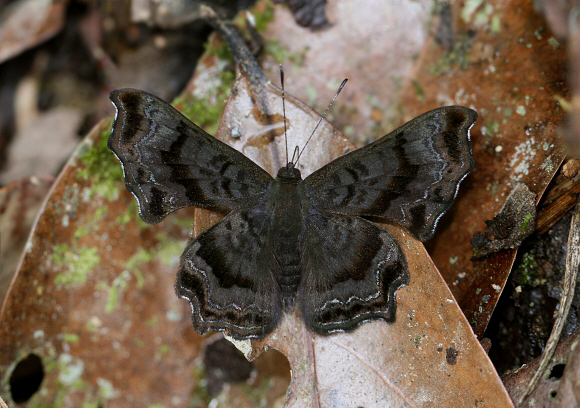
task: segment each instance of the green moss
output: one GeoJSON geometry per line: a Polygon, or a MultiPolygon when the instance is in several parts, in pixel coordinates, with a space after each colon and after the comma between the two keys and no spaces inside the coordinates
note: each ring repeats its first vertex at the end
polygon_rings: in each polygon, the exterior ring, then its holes
{"type": "Polygon", "coordinates": [[[520,284],[523,286],[527,285],[534,284],[539,270],[539,267],[535,259],[534,251],[529,251],[523,254],[520,262],[516,270],[519,276],[520,284]]]}
{"type": "Polygon", "coordinates": [[[192,229],[193,227],[193,219],[189,218],[171,217],[171,222],[172,224],[182,228],[192,229]]]}
{"type": "Polygon", "coordinates": [[[550,37],[548,40],[548,44],[551,45],[554,50],[556,50],[560,48],[560,43],[554,37],[550,37]]]}
{"type": "Polygon", "coordinates": [[[483,0],[468,0],[463,4],[460,15],[462,20],[467,23],[471,20],[472,16],[475,12],[481,5],[483,2],[483,0]]]}
{"type": "Polygon", "coordinates": [[[170,350],[170,346],[166,344],[163,344],[159,346],[159,353],[163,355],[163,354],[167,354],[170,350]]]}
{"type": "Polygon", "coordinates": [[[423,89],[417,81],[413,80],[412,83],[413,88],[417,97],[419,101],[419,102],[423,103],[425,100],[425,94],[423,89]]]}
{"type": "Polygon", "coordinates": [[[131,257],[125,264],[125,268],[131,272],[135,277],[136,281],[137,289],[142,289],[144,286],[145,279],[143,274],[138,267],[144,263],[151,261],[154,257],[152,253],[149,252],[144,249],[141,249],[131,257]]]}
{"type": "Polygon", "coordinates": [[[207,407],[213,398],[209,394],[207,376],[206,378],[205,365],[202,363],[198,363],[194,365],[192,372],[191,383],[195,385],[190,394],[191,398],[188,402],[188,407],[207,407]]]}
{"type": "Polygon", "coordinates": [[[77,171],[77,178],[83,180],[87,180],[91,179],[92,183],[91,188],[91,197],[95,194],[105,197],[109,200],[113,200],[118,195],[119,189],[119,183],[123,178],[122,168],[112,152],[107,146],[107,141],[112,128],[109,125],[106,130],[101,134],[96,145],[86,150],[80,157],[80,159],[84,166],[77,171]]]}
{"type": "Polygon", "coordinates": [[[501,29],[501,19],[502,15],[500,14],[496,14],[492,16],[490,26],[490,31],[494,34],[499,34],[499,33],[501,29]]]}
{"type": "Polygon", "coordinates": [[[82,224],[75,230],[74,237],[74,238],[78,238],[89,235],[90,231],[89,228],[89,226],[84,224],[82,224]]]}
{"type": "Polygon", "coordinates": [[[136,199],[132,199],[127,207],[126,212],[118,217],[117,219],[124,222],[120,222],[122,225],[134,220],[137,224],[138,229],[142,229],[151,226],[144,221],[139,214],[139,210],[138,203],[136,199]]]}
{"type": "Polygon", "coordinates": [[[306,55],[309,49],[308,47],[304,47],[301,51],[297,52],[291,52],[289,48],[283,45],[277,40],[277,39],[273,38],[266,41],[264,49],[265,53],[273,57],[277,64],[282,64],[286,65],[289,63],[296,67],[302,67],[304,63],[306,55]]]}
{"type": "Polygon", "coordinates": [[[520,231],[525,231],[529,226],[530,220],[531,222],[534,218],[534,216],[530,214],[528,214],[524,216],[522,223],[520,226],[520,231]]]}
{"type": "Polygon", "coordinates": [[[275,9],[273,4],[269,1],[265,1],[265,6],[263,11],[258,13],[259,12],[254,12],[255,26],[256,30],[260,32],[265,30],[268,26],[274,19],[274,13],[275,9]]]}
{"type": "Polygon", "coordinates": [[[448,72],[453,68],[465,69],[469,64],[469,57],[472,41],[472,37],[468,35],[459,35],[457,41],[454,42],[453,47],[445,52],[430,69],[430,72],[435,75],[441,75],[448,72]]]}
{"type": "Polygon", "coordinates": [[[186,117],[211,134],[215,134],[219,125],[226,101],[229,96],[235,77],[233,72],[223,70],[220,74],[220,84],[206,91],[203,98],[195,98],[190,95],[181,96],[175,99],[173,103],[186,117]]]}
{"type": "Polygon", "coordinates": [[[209,42],[204,43],[204,54],[216,56],[222,60],[233,61],[233,56],[226,42],[223,41],[219,43],[219,45],[212,44],[209,42]]]}
{"type": "Polygon", "coordinates": [[[54,251],[52,255],[52,259],[55,264],[63,266],[65,271],[56,275],[54,283],[58,285],[79,284],[85,283],[88,275],[92,272],[95,266],[100,262],[100,258],[98,254],[97,248],[80,248],[76,250],[70,248],[64,244],[60,244],[54,247],[54,251]]]}

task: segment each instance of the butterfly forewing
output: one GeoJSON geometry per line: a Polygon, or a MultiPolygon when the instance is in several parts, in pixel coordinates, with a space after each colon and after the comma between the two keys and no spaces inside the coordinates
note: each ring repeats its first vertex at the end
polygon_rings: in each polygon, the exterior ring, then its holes
{"type": "Polygon", "coordinates": [[[449,208],[454,199],[460,182],[474,167],[469,136],[469,130],[478,117],[474,110],[462,107],[451,106],[433,110],[414,119],[377,141],[331,162],[305,179],[306,190],[310,199],[316,207],[341,214],[379,217],[402,226],[424,242],[433,235],[436,223],[441,215],[449,208]]]}
{"type": "Polygon", "coordinates": [[[169,104],[153,95],[135,89],[122,89],[111,92],[110,97],[117,109],[117,113],[108,145],[123,164],[127,189],[133,193],[138,201],[141,216],[145,222],[156,223],[173,211],[186,206],[196,206],[215,210],[228,211],[245,206],[262,198],[273,179],[269,174],[245,156],[211,136],[186,118],[169,104]]]}

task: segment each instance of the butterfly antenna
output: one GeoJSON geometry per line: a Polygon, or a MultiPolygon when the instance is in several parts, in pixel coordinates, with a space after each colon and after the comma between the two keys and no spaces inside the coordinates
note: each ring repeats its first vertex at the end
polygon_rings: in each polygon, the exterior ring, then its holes
{"type": "Polygon", "coordinates": [[[295,163],[296,164],[304,151],[307,145],[313,136],[319,126],[331,107],[334,103],[337,98],[337,97],[347,82],[349,78],[345,78],[342,82],[332,100],[319,120],[312,133],[299,153],[295,163]]]}
{"type": "Polygon", "coordinates": [[[296,163],[299,156],[299,148],[300,147],[296,146],[292,157],[291,163],[295,164],[296,163]],[[296,158],[296,162],[295,160],[296,158]]]}
{"type": "Polygon", "coordinates": [[[284,80],[284,72],[283,67],[280,63],[280,77],[282,93],[283,116],[284,124],[285,147],[286,153],[286,161],[287,165],[289,163],[288,158],[288,151],[287,130],[286,120],[285,109],[285,101],[284,80]]]}

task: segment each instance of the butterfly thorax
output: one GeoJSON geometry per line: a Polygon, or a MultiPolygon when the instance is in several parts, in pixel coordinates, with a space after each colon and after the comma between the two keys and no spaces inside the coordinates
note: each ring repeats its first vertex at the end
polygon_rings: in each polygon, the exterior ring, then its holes
{"type": "Polygon", "coordinates": [[[280,267],[279,274],[275,277],[280,287],[285,309],[293,308],[296,294],[302,277],[301,268],[301,241],[303,234],[303,221],[306,208],[303,191],[302,181],[300,171],[289,165],[280,169],[276,178],[273,183],[268,196],[267,204],[271,218],[268,241],[280,267]]]}

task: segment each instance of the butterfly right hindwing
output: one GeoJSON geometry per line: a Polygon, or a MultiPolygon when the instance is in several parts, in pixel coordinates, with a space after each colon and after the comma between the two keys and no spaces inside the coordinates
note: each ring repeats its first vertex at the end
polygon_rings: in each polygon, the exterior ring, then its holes
{"type": "Polygon", "coordinates": [[[305,221],[302,267],[303,273],[301,285],[298,290],[297,299],[301,313],[308,327],[321,334],[327,334],[337,331],[348,331],[371,319],[382,319],[389,322],[395,321],[395,291],[402,286],[409,283],[409,275],[405,258],[398,244],[388,232],[361,218],[319,211],[312,213],[305,221]]]}

